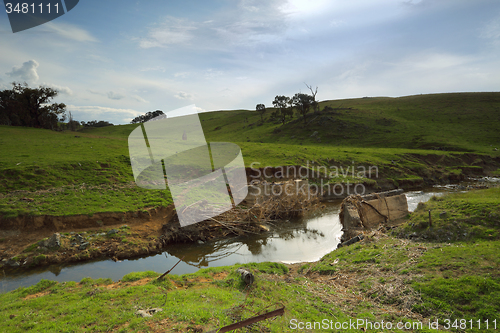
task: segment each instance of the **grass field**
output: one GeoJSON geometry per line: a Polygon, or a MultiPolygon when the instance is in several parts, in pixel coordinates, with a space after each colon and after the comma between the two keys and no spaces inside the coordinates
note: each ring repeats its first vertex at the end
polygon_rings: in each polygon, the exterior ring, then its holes
{"type": "MultiPolygon", "coordinates": [[[[419,207],[406,224],[387,233],[375,232],[368,234],[362,242],[333,251],[318,262],[288,266],[277,263],[256,263],[204,269],[184,276],[168,275],[164,282],[153,281],[161,272],[146,272],[130,273],[117,283],[107,279],[93,280],[85,277],[80,283],[71,282],[60,283],[44,280],[36,285],[0,295],[0,329],[5,332],[40,331],[95,331],[140,332],[144,331],[199,332],[220,327],[284,306],[286,315],[252,325],[253,331],[279,332],[295,332],[299,322],[321,325],[327,320],[327,325],[360,320],[361,324],[353,328],[342,329],[328,326],[327,332],[382,332],[427,332],[446,331],[471,332],[496,332],[500,327],[500,232],[500,188],[494,188],[438,197],[419,207]],[[242,265],[255,274],[255,284],[247,288],[234,270],[242,265]],[[163,308],[151,318],[143,318],[135,314],[137,309],[163,308]],[[392,329],[370,329],[368,322],[381,324],[382,320],[393,325],[392,329]],[[428,220],[428,209],[433,213],[433,228],[424,225],[428,220]],[[428,328],[430,323],[439,323],[439,330],[428,328]],[[405,329],[396,329],[398,322],[407,325],[405,329]]],[[[309,332],[318,331],[321,326],[314,326],[309,332]]]]}
{"type": "MultiPolygon", "coordinates": [[[[397,182],[426,178],[447,179],[449,175],[460,175],[466,169],[477,168],[482,172],[482,166],[500,155],[494,148],[500,147],[500,133],[497,128],[500,117],[500,93],[461,93],[411,96],[398,98],[367,98],[320,102],[320,113],[307,115],[307,125],[297,118],[284,125],[269,120],[270,108],[267,112],[264,123],[260,123],[260,115],[253,111],[226,111],[202,113],[200,119],[208,142],[226,141],[236,143],[241,147],[246,166],[258,167],[288,165],[306,165],[331,167],[376,166],[381,173],[380,177],[397,182]],[[471,160],[470,153],[476,154],[471,160]]],[[[40,129],[0,126],[0,191],[1,199],[0,214],[7,216],[19,214],[83,214],[98,211],[121,211],[170,203],[168,192],[134,190],[139,198],[132,203],[116,192],[118,188],[124,188],[123,193],[127,193],[129,184],[134,181],[128,151],[128,135],[138,125],[124,125],[82,130],[78,132],[56,132],[40,129]],[[46,204],[46,194],[39,190],[55,190],[65,195],[53,202],[68,202],[68,207],[46,204]],[[100,186],[99,194],[80,191],[87,186],[100,186]],[[30,206],[21,200],[24,196],[34,200],[30,206]],[[75,200],[82,204],[74,207],[75,200]]],[[[332,181],[343,181],[342,176],[332,181]]]]}
{"type": "MultiPolygon", "coordinates": [[[[321,102],[319,107],[322,111],[317,114],[308,113],[306,120],[310,123],[305,127],[301,119],[283,125],[265,121],[263,125],[259,126],[260,116],[257,112],[238,111],[201,114],[202,124],[210,141],[227,141],[243,142],[248,141],[253,142],[301,144],[324,146],[386,148],[400,148],[421,149],[444,148],[449,150],[492,153],[493,147],[500,146],[500,136],[498,132],[498,123],[500,119],[500,93],[459,93],[447,94],[420,95],[395,98],[364,98],[321,102]],[[319,133],[314,137],[310,137],[315,131],[319,133]],[[248,123],[243,121],[248,117],[248,123]],[[321,142],[316,139],[319,135],[321,142]]],[[[265,118],[269,116],[274,109],[268,109],[265,118]]]]}
{"type": "MultiPolygon", "coordinates": [[[[500,188],[437,197],[418,207],[406,224],[387,233],[373,232],[360,243],[331,252],[318,262],[292,266],[273,263],[245,264],[257,276],[255,285],[246,289],[234,271],[240,265],[207,269],[184,276],[168,276],[164,283],[152,280],[162,272],[130,273],[120,281],[84,279],[79,282],[58,283],[44,280],[34,286],[0,294],[0,330],[8,332],[41,331],[159,331],[198,332],[223,326],[282,306],[286,307],[285,316],[255,324],[253,330],[272,332],[293,332],[293,322],[320,323],[326,318],[334,323],[361,320],[407,324],[411,329],[391,329],[395,332],[435,332],[428,323],[439,321],[441,331],[448,325],[451,330],[473,332],[493,331],[493,325],[500,326],[500,231],[500,188]],[[136,316],[137,309],[163,308],[150,319],[136,316]],[[428,227],[430,209],[433,227],[428,227]]],[[[398,182],[432,178],[436,181],[446,181],[451,176],[484,171],[498,174],[499,141],[500,93],[468,93],[414,96],[398,98],[370,98],[322,102],[321,108],[330,107],[318,114],[306,117],[311,122],[305,127],[300,118],[284,125],[267,122],[259,124],[260,115],[251,111],[201,113],[200,118],[208,141],[234,141],[241,147],[247,167],[258,161],[261,166],[298,165],[309,163],[313,166],[377,165],[382,178],[398,182]]],[[[0,127],[0,214],[7,217],[25,214],[67,215],[140,210],[146,207],[166,206],[172,202],[169,192],[144,190],[134,186],[128,154],[127,136],[138,125],[125,125],[63,133],[30,128],[0,127]]],[[[329,331],[372,331],[365,323],[355,329],[333,329],[329,331]]],[[[342,181],[350,177],[340,177],[335,181],[342,181]]]]}

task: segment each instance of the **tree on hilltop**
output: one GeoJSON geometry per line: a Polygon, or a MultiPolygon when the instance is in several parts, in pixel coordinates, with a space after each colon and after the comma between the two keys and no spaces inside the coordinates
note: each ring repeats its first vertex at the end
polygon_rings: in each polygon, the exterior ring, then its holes
{"type": "Polygon", "coordinates": [[[305,83],[305,84],[311,92],[312,100],[313,100],[312,105],[312,106],[315,111],[319,111],[319,104],[316,100],[316,97],[318,88],[317,85],[315,89],[313,92],[312,86],[310,86],[305,83]]]}
{"type": "Polygon", "coordinates": [[[303,116],[304,120],[304,124],[306,124],[306,115],[314,104],[314,97],[310,95],[301,93],[296,93],[292,99],[292,102],[294,106],[300,113],[303,116]]]}
{"type": "Polygon", "coordinates": [[[107,121],[101,121],[93,120],[88,122],[82,121],[81,124],[82,126],[87,128],[92,127],[96,128],[99,127],[113,126],[115,125],[107,121]]]}
{"type": "Polygon", "coordinates": [[[256,107],[256,111],[260,113],[261,119],[262,123],[263,121],[263,116],[266,111],[266,108],[264,104],[257,104],[256,107]]]}
{"type": "Polygon", "coordinates": [[[285,124],[286,119],[289,115],[290,119],[293,115],[293,112],[290,98],[286,96],[276,96],[274,101],[272,103],[278,110],[277,115],[280,119],[283,125],[285,124]]]}
{"type": "Polygon", "coordinates": [[[148,121],[158,116],[163,115],[164,115],[164,112],[160,110],[158,110],[151,112],[147,112],[146,114],[139,116],[135,118],[131,121],[131,124],[139,123],[143,123],[148,121]]]}

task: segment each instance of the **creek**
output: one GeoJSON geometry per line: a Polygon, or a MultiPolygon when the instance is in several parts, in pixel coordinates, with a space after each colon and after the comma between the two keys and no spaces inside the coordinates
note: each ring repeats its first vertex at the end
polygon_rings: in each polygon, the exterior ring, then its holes
{"type": "MultiPolygon", "coordinates": [[[[151,270],[162,274],[178,262],[180,257],[184,259],[169,274],[179,274],[192,273],[202,268],[231,265],[238,263],[261,262],[265,261],[291,263],[316,261],[326,254],[336,249],[342,234],[339,213],[341,200],[329,202],[325,202],[323,208],[296,219],[276,222],[270,225],[270,231],[259,234],[253,234],[202,243],[182,244],[177,244],[166,247],[164,253],[156,255],[114,262],[110,259],[91,261],[76,264],[56,265],[9,273],[0,272],[0,292],[6,292],[38,283],[42,278],[61,282],[68,281],[80,281],[83,277],[100,278],[110,278],[115,281],[120,280],[126,273],[151,270]]],[[[483,178],[479,179],[471,179],[461,184],[430,187],[422,191],[412,191],[406,192],[409,210],[414,212],[419,202],[425,202],[435,195],[439,196],[445,193],[465,190],[469,186],[474,186],[486,183],[500,183],[500,178],[483,178]]]]}

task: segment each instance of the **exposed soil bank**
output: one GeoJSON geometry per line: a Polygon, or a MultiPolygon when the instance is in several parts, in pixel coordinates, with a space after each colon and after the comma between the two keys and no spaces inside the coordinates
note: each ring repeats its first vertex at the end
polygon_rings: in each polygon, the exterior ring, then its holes
{"type": "Polygon", "coordinates": [[[400,160],[394,160],[387,164],[376,166],[363,165],[363,163],[345,165],[341,162],[324,159],[318,162],[313,161],[305,166],[287,166],[256,168],[246,168],[248,182],[256,180],[272,182],[293,179],[308,178],[310,184],[318,187],[318,191],[323,199],[342,199],[351,194],[364,194],[387,191],[400,188],[406,190],[415,190],[439,184],[447,184],[460,182],[471,176],[489,176],[497,174],[500,167],[500,157],[467,153],[451,153],[447,155],[441,154],[407,154],[400,156],[400,160]],[[349,181],[341,180],[344,175],[349,181]]]}
{"type": "MultiPolygon", "coordinates": [[[[268,227],[259,222],[247,221],[239,217],[237,210],[226,212],[231,217],[235,216],[234,221],[229,221],[222,218],[225,213],[216,219],[220,220],[206,221],[185,227],[181,227],[173,206],[150,210],[137,215],[129,213],[130,218],[123,220],[111,212],[109,217],[102,213],[98,217],[78,216],[69,217],[66,222],[62,216],[54,218],[45,216],[43,221],[49,221],[46,226],[42,225],[37,225],[36,229],[30,229],[26,223],[31,221],[29,216],[26,220],[17,217],[23,227],[15,230],[0,230],[0,266],[7,270],[12,269],[27,269],[38,266],[45,266],[53,264],[70,263],[102,258],[111,258],[115,260],[127,259],[161,253],[166,245],[177,243],[188,243],[241,235],[249,233],[256,234],[269,231],[268,227]],[[93,218],[107,218],[108,224],[102,227],[96,226],[93,218]],[[53,222],[56,218],[66,223],[57,224],[59,228],[54,230],[53,222]],[[82,224],[86,219],[94,227],[81,228],[82,224]],[[111,225],[112,220],[118,222],[111,225]]],[[[242,211],[257,215],[262,207],[253,207],[242,211]]]]}
{"type": "Polygon", "coordinates": [[[159,238],[162,233],[162,225],[169,221],[173,221],[176,215],[172,204],[171,206],[140,212],[122,214],[116,213],[101,213],[91,216],[83,215],[63,217],[41,216],[37,219],[33,217],[19,217],[10,220],[10,228],[15,226],[19,228],[7,230],[0,230],[0,260],[5,269],[22,268],[83,261],[100,258],[124,259],[153,254],[162,252],[162,248],[159,238]],[[52,236],[57,231],[60,236],[60,247],[48,248],[39,243],[43,239],[52,236]],[[35,219],[38,223],[32,225],[35,219]]]}
{"type": "Polygon", "coordinates": [[[131,224],[140,223],[148,220],[160,218],[164,220],[170,220],[175,214],[173,205],[135,212],[119,213],[107,212],[101,213],[65,216],[56,216],[46,215],[34,216],[24,215],[13,218],[0,218],[0,230],[39,231],[61,231],[79,229],[97,228],[122,224],[126,223],[131,224]]]}
{"type": "MultiPolygon", "coordinates": [[[[163,247],[169,244],[202,241],[248,233],[258,233],[266,231],[266,226],[254,223],[240,223],[237,227],[213,222],[204,222],[184,228],[180,228],[173,204],[167,207],[124,213],[98,213],[90,215],[60,216],[19,216],[15,218],[0,218],[0,266],[4,269],[29,268],[36,266],[75,262],[101,258],[125,259],[159,253],[163,252],[163,247]],[[61,233],[61,247],[49,249],[43,246],[40,241],[53,235],[56,231],[61,233]]],[[[385,191],[397,188],[409,189],[421,189],[430,185],[454,183],[463,180],[468,176],[489,176],[500,167],[500,158],[471,154],[454,154],[449,156],[443,155],[413,155],[404,157],[419,164],[426,164],[426,168],[383,167],[379,169],[378,178],[363,183],[366,193],[385,191]],[[404,172],[419,177],[403,179],[404,172]]],[[[277,175],[286,168],[300,172],[300,166],[278,168],[258,168],[261,175],[277,175]]],[[[258,174],[257,169],[247,168],[247,175],[251,181],[258,174]]],[[[341,196],[331,196],[325,195],[323,199],[333,199],[345,197],[348,191],[341,196]]],[[[342,186],[350,187],[345,182],[342,186]]]]}

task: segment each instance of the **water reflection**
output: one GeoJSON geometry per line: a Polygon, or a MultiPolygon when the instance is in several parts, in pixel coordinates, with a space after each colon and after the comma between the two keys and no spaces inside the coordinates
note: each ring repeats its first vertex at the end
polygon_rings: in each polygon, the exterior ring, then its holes
{"type": "Polygon", "coordinates": [[[216,242],[207,242],[203,244],[194,245],[190,244],[177,244],[168,246],[164,251],[173,257],[182,258],[185,263],[194,267],[199,268],[209,267],[211,263],[221,260],[233,255],[236,255],[243,245],[243,244],[234,242],[234,239],[225,239],[227,240],[216,242]]]}
{"type": "Polygon", "coordinates": [[[62,268],[62,267],[58,265],[56,266],[57,265],[53,265],[49,266],[48,270],[56,276],[59,276],[60,272],[61,274],[62,268]]]}
{"type": "MultiPolygon", "coordinates": [[[[20,272],[6,274],[0,272],[0,293],[15,289],[21,286],[27,286],[35,284],[42,279],[48,279],[58,281],[80,281],[83,277],[120,279],[129,272],[152,270],[162,274],[176,264],[179,259],[184,257],[183,261],[172,270],[171,274],[182,274],[194,272],[201,268],[236,264],[241,263],[269,261],[289,263],[315,261],[336,248],[342,234],[340,221],[338,216],[340,201],[326,203],[323,208],[302,218],[286,221],[277,221],[270,224],[270,231],[262,234],[253,234],[199,244],[177,244],[166,248],[167,258],[162,254],[158,255],[115,262],[111,260],[104,260],[68,265],[57,265],[20,272]]],[[[424,191],[406,192],[409,210],[414,211],[419,202],[424,202],[428,200],[434,195],[441,195],[446,192],[459,191],[465,186],[489,182],[500,183],[500,178],[483,179],[466,182],[465,184],[440,186],[424,191]]]]}
{"type": "MultiPolygon", "coordinates": [[[[182,245],[178,244],[169,246],[164,250],[170,255],[176,257],[183,257],[183,261],[194,267],[201,268],[215,265],[219,265],[220,262],[230,263],[257,261],[262,261],[262,258],[270,258],[274,261],[281,261],[277,258],[284,255],[280,252],[290,252],[291,243],[298,240],[308,243],[324,243],[326,236],[324,232],[313,226],[315,221],[311,221],[306,219],[298,219],[293,221],[282,221],[274,223],[270,227],[271,231],[260,234],[249,234],[228,239],[192,245],[185,244],[182,245]]],[[[297,256],[297,261],[303,261],[303,252],[297,256]]],[[[329,221],[335,221],[328,216],[329,221]]]]}

